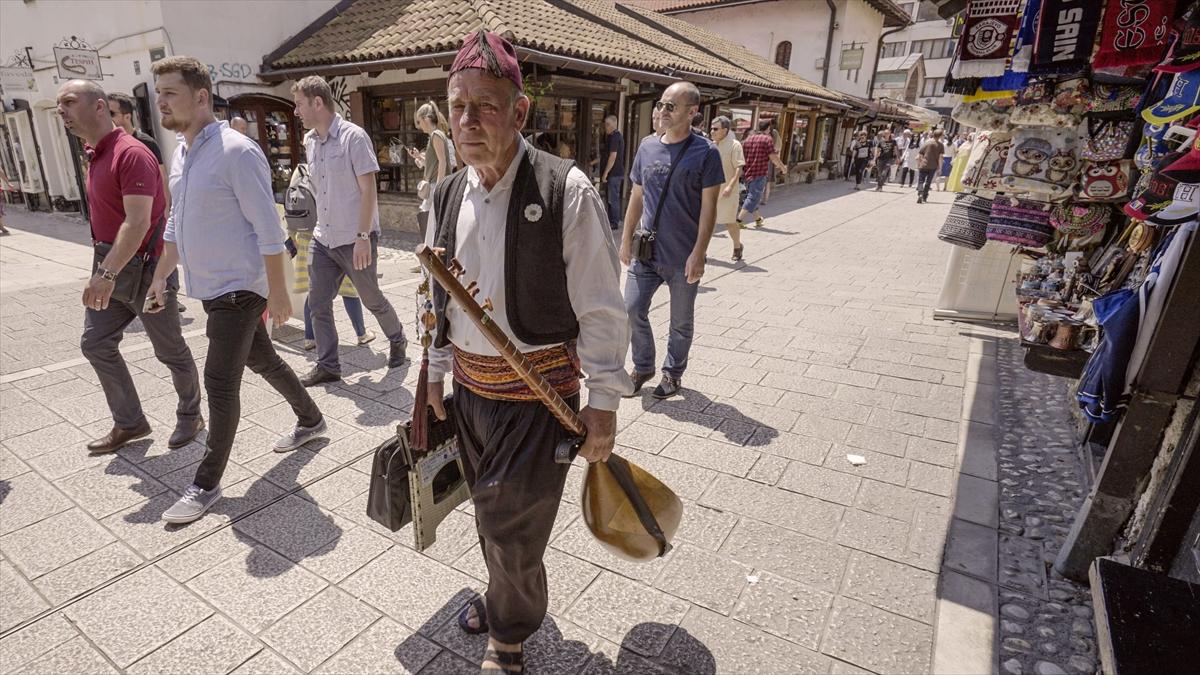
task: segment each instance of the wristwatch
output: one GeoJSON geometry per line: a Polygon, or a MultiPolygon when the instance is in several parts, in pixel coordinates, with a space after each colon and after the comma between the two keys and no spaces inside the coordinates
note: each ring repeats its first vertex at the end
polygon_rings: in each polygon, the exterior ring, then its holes
{"type": "Polygon", "coordinates": [[[356,238],[364,241],[369,241],[370,239],[371,232],[356,232],[356,238]]]}
{"type": "Polygon", "coordinates": [[[117,273],[106,269],[102,267],[97,267],[96,273],[103,279],[107,281],[115,281],[117,277],[117,273]]]}

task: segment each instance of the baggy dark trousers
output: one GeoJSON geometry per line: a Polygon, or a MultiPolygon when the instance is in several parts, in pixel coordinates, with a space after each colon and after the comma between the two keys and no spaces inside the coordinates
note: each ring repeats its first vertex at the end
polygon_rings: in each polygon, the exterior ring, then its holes
{"type": "MultiPolygon", "coordinates": [[[[569,434],[541,402],[517,402],[488,399],[454,383],[454,402],[460,448],[474,507],[477,530],[490,579],[484,600],[491,638],[509,644],[522,643],[539,628],[547,612],[548,594],[543,556],[549,541],[570,466],[554,462],[554,447],[569,434]]],[[[579,410],[579,394],[565,399],[572,410],[579,410]]]]}

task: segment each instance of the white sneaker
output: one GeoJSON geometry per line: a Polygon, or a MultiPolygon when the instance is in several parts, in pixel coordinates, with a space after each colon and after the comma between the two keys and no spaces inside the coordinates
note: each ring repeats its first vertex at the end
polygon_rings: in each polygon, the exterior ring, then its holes
{"type": "Polygon", "coordinates": [[[357,337],[357,344],[361,346],[368,344],[376,339],[376,335],[371,331],[367,330],[363,335],[357,337]]]}
{"type": "Polygon", "coordinates": [[[193,483],[187,487],[179,500],[162,514],[162,519],[168,523],[179,524],[190,523],[200,518],[221,496],[221,490],[220,485],[207,491],[200,488],[193,483]]]}
{"type": "Polygon", "coordinates": [[[318,437],[326,431],[327,427],[326,421],[323,418],[318,424],[311,427],[304,427],[297,424],[292,431],[282,437],[274,444],[274,452],[285,452],[293,450],[318,437]]]}
{"type": "Polygon", "coordinates": [[[303,344],[303,349],[306,351],[311,351],[315,349],[316,345],[315,340],[304,339],[303,344]]]}

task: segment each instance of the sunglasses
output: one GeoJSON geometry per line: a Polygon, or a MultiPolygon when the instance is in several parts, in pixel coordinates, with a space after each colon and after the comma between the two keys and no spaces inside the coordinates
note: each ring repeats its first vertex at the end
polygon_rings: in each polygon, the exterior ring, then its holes
{"type": "Polygon", "coordinates": [[[659,110],[660,111],[664,110],[668,113],[672,113],[676,110],[678,106],[672,102],[656,101],[654,105],[655,110],[659,110]]]}

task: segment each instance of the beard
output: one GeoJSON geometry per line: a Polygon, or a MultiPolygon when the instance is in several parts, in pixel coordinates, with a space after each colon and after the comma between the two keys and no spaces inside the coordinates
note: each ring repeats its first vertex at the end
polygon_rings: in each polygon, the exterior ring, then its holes
{"type": "Polygon", "coordinates": [[[186,125],[181,123],[180,119],[170,114],[161,114],[161,124],[163,128],[171,131],[180,132],[186,129],[186,125]]]}

